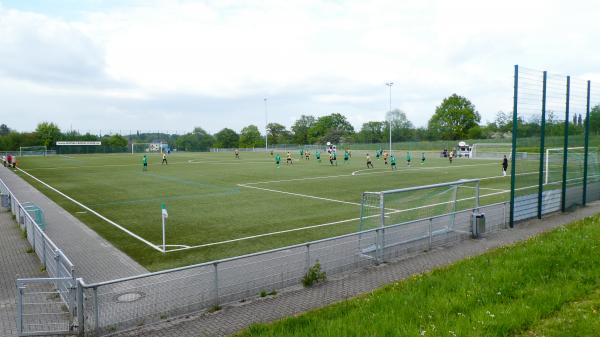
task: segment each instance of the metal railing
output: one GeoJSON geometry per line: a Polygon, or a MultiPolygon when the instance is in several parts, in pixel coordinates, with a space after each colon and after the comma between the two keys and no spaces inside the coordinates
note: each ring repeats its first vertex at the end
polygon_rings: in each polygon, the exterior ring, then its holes
{"type": "MultiPolygon", "coordinates": [[[[473,209],[468,209],[450,214],[446,214],[408,223],[397,224],[256,253],[109,281],[91,284],[86,284],[80,279],[79,288],[82,309],[80,319],[86,332],[96,336],[193,312],[215,308],[223,304],[239,301],[258,296],[263,291],[269,292],[299,285],[307,270],[318,261],[328,275],[349,271],[377,263],[376,256],[381,256],[383,260],[399,257],[408,252],[430,249],[435,246],[445,245],[465,238],[471,234],[473,209]],[[453,228],[449,230],[446,225],[450,216],[454,218],[453,228]],[[384,238],[385,245],[376,244],[384,238]],[[372,246],[378,247],[370,252],[372,246]]],[[[479,211],[486,213],[489,231],[506,228],[508,206],[506,202],[479,207],[479,211]]]]}
{"type": "MultiPolygon", "coordinates": [[[[0,194],[6,203],[27,240],[30,243],[32,251],[38,256],[43,268],[48,274],[53,281],[53,285],[61,301],[73,315],[76,310],[76,305],[74,296],[76,287],[75,272],[75,268],[73,264],[69,259],[46,234],[28,211],[28,205],[20,201],[2,180],[0,180],[0,194]]],[[[22,323],[18,332],[21,336],[35,333],[26,329],[32,325],[25,321],[24,318],[34,316],[22,316],[17,320],[22,323]]],[[[18,286],[23,286],[28,279],[20,280],[16,281],[18,286]]],[[[18,300],[22,301],[23,292],[20,291],[18,300]]],[[[18,312],[18,314],[23,314],[23,312],[18,312]]],[[[39,305],[43,305],[40,301],[39,305]]]]}

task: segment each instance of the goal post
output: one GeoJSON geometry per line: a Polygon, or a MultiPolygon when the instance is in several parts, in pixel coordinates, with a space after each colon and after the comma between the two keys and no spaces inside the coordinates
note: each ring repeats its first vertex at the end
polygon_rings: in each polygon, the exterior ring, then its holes
{"type": "Polygon", "coordinates": [[[47,154],[47,147],[45,146],[23,146],[19,148],[19,156],[46,156],[47,154]]]}
{"type": "Polygon", "coordinates": [[[131,152],[132,154],[139,153],[162,153],[163,149],[163,144],[165,143],[159,142],[157,143],[132,143],[131,146],[131,152]]]}
{"type": "Polygon", "coordinates": [[[451,182],[375,192],[366,192],[362,193],[358,243],[360,254],[366,257],[374,258],[380,261],[384,258],[384,250],[391,247],[401,245],[425,245],[430,247],[434,244],[463,235],[471,235],[475,236],[484,231],[485,227],[480,231],[475,227],[475,219],[479,216],[480,206],[479,179],[465,179],[451,182]]]}
{"type": "Polygon", "coordinates": [[[362,192],[361,205],[360,231],[375,228],[381,228],[392,225],[400,224],[417,220],[433,218],[453,213],[467,209],[478,209],[480,205],[479,179],[465,179],[457,181],[376,192],[362,192]]]}
{"type": "Polygon", "coordinates": [[[511,159],[512,151],[512,143],[475,143],[472,147],[470,158],[481,159],[501,159],[505,156],[509,159],[511,159]]]}

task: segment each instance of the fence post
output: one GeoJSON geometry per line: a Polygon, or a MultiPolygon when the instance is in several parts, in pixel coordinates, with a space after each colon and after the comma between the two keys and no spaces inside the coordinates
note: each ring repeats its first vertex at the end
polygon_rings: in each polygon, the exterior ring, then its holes
{"type": "Polygon", "coordinates": [[[540,219],[542,218],[543,187],[544,177],[544,166],[545,144],[545,135],[546,113],[546,106],[547,84],[547,71],[543,71],[543,83],[542,110],[541,123],[540,146],[539,172],[538,187],[538,197],[537,218],[540,219]]]}
{"type": "Polygon", "coordinates": [[[42,242],[42,263],[44,268],[47,269],[46,256],[46,242],[44,239],[42,242]]]}
{"type": "Polygon", "coordinates": [[[54,257],[55,261],[56,275],[52,277],[55,277],[60,278],[60,250],[57,250],[54,257]]]}
{"type": "Polygon", "coordinates": [[[94,333],[97,337],[99,334],[99,308],[97,291],[97,287],[93,287],[94,307],[94,333]]]}
{"type": "Polygon", "coordinates": [[[214,276],[215,274],[214,281],[214,287],[215,293],[214,306],[217,307],[219,303],[219,287],[218,268],[218,263],[215,263],[213,264],[214,268],[214,276]]]}
{"type": "Polygon", "coordinates": [[[381,234],[380,232],[381,228],[378,228],[375,230],[376,234],[375,253],[376,258],[375,259],[377,264],[381,263],[380,257],[381,255],[380,250],[381,252],[381,244],[380,246],[381,240],[381,234]]]}
{"type": "Polygon", "coordinates": [[[23,331],[23,295],[24,287],[19,284],[18,285],[18,289],[17,308],[17,326],[18,334],[20,335],[23,331]]]}
{"type": "Polygon", "coordinates": [[[432,224],[433,218],[429,218],[428,227],[429,240],[428,245],[429,245],[428,250],[431,250],[432,246],[432,224]]]}
{"type": "Polygon", "coordinates": [[[518,128],[517,126],[518,122],[518,76],[519,74],[518,69],[518,65],[514,65],[514,86],[513,109],[512,141],[511,158],[511,179],[510,202],[510,214],[509,225],[512,229],[514,226],[514,211],[515,189],[516,160],[516,144],[518,128]]]}
{"type": "Polygon", "coordinates": [[[84,311],[83,302],[84,304],[83,295],[83,290],[82,279],[78,279],[76,280],[77,284],[77,305],[76,305],[78,324],[78,335],[80,336],[84,336],[85,330],[84,315],[84,311]]]}
{"type": "Polygon", "coordinates": [[[306,269],[307,273],[310,268],[310,244],[306,244],[306,269]]]}
{"type": "Polygon", "coordinates": [[[588,170],[588,162],[589,152],[588,154],[589,146],[589,136],[590,114],[590,103],[591,85],[591,81],[587,80],[587,96],[586,111],[584,145],[584,171],[583,190],[582,205],[585,206],[587,201],[587,192],[588,170]]]}
{"type": "Polygon", "coordinates": [[[385,194],[382,192],[380,192],[380,203],[381,221],[381,225],[380,242],[381,246],[379,254],[380,254],[380,262],[383,263],[384,261],[385,238],[385,203],[384,198],[385,194]]]}
{"type": "Polygon", "coordinates": [[[32,243],[32,248],[35,253],[36,249],[36,241],[37,227],[35,222],[32,222],[32,226],[31,224],[33,234],[32,243]]]}
{"type": "Polygon", "coordinates": [[[561,212],[565,212],[566,208],[566,195],[567,175],[568,153],[568,140],[569,118],[570,96],[570,76],[567,76],[566,99],[565,119],[564,126],[564,133],[563,156],[562,181],[561,196],[561,212]]]}

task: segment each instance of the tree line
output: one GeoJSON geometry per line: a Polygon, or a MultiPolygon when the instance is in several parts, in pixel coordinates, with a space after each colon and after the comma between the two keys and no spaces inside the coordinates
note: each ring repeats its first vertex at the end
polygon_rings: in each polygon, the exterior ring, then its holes
{"type": "MultiPolygon", "coordinates": [[[[322,144],[329,142],[336,144],[367,143],[388,143],[391,129],[392,142],[448,140],[487,139],[511,138],[512,126],[512,113],[498,112],[494,120],[482,125],[480,115],[473,104],[465,97],[454,94],[445,98],[435,110],[426,127],[415,127],[403,111],[396,109],[387,113],[385,120],[365,122],[357,132],[343,114],[337,113],[319,117],[308,115],[301,115],[289,129],[279,123],[274,122],[267,124],[267,137],[269,145],[286,144],[322,144]]],[[[248,148],[265,146],[265,139],[256,125],[249,125],[241,129],[239,133],[232,129],[226,127],[213,135],[198,126],[190,132],[183,135],[173,135],[158,133],[139,133],[128,135],[105,135],[81,134],[76,131],[62,132],[56,124],[49,122],[41,122],[33,132],[19,132],[12,130],[5,124],[0,125],[0,150],[4,151],[15,150],[22,146],[33,146],[42,145],[53,149],[57,140],[78,141],[102,141],[105,146],[118,148],[127,147],[129,143],[136,142],[147,143],[161,141],[167,143],[173,148],[186,151],[205,151],[211,148],[248,148]]],[[[526,118],[520,116],[517,121],[519,137],[530,137],[541,134],[541,115],[533,115],[526,118]]],[[[564,136],[564,123],[554,111],[548,111],[546,118],[546,136],[564,136]]],[[[600,133],[600,104],[592,109],[590,116],[590,131],[595,134],[600,133]]],[[[583,134],[583,125],[585,121],[582,115],[574,113],[569,130],[569,134],[583,134]]]]}

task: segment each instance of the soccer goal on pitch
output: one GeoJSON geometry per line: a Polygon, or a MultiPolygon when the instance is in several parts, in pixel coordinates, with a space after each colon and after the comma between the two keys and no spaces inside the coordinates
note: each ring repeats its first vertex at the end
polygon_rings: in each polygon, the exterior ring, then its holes
{"type": "MultiPolygon", "coordinates": [[[[564,148],[560,147],[561,148],[547,148],[545,152],[544,163],[544,184],[555,184],[562,183],[563,178],[564,152],[564,148]]],[[[582,180],[585,161],[585,147],[567,147],[567,172],[572,174],[570,178],[568,175],[567,179],[571,181],[582,180]]],[[[596,181],[598,177],[598,155],[596,151],[588,150],[588,177],[592,177],[596,181]]]]}
{"type": "Polygon", "coordinates": [[[139,153],[161,153],[163,149],[163,143],[132,143],[131,146],[131,152],[132,154],[139,153]]]}
{"type": "Polygon", "coordinates": [[[505,156],[509,159],[511,158],[512,150],[512,143],[475,143],[472,147],[470,158],[481,159],[501,159],[505,156]]]}
{"type": "Polygon", "coordinates": [[[48,154],[47,147],[45,146],[27,146],[23,147],[19,147],[19,156],[45,156],[48,154]]]}
{"type": "Polygon", "coordinates": [[[376,192],[363,192],[361,200],[360,233],[366,233],[359,240],[361,254],[368,255],[378,251],[380,255],[383,249],[398,245],[425,242],[430,246],[437,241],[442,241],[453,235],[477,235],[485,231],[484,227],[476,229],[475,218],[482,218],[479,213],[479,179],[469,179],[437,184],[376,192]],[[377,237],[375,240],[369,230],[377,229],[377,237]]]}

